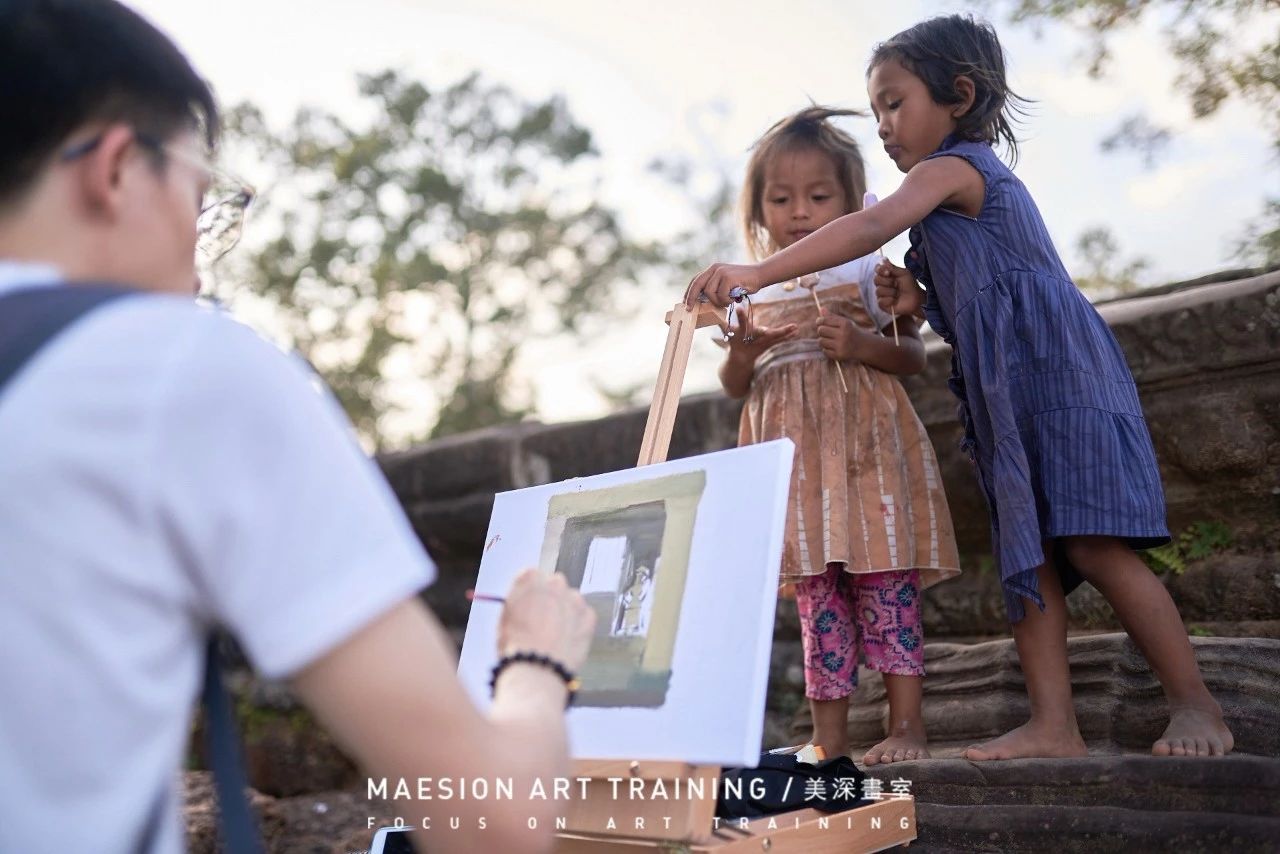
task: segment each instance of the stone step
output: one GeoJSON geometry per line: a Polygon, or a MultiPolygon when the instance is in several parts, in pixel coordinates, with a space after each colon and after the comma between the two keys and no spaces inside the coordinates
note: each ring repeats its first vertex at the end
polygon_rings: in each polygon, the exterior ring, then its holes
{"type": "Polygon", "coordinates": [[[961,759],[932,759],[867,768],[869,774],[883,781],[885,791],[892,791],[894,781],[908,780],[916,800],[919,837],[911,852],[1055,852],[1059,854],[1171,850],[1183,852],[1280,851],[1280,759],[1238,753],[1218,758],[1163,758],[1146,755],[1097,755],[1067,759],[1029,759],[976,763],[961,759]]]}
{"type": "MultiPolygon", "coordinates": [[[[1011,638],[970,645],[938,643],[925,646],[924,718],[932,743],[962,745],[994,737],[1027,721],[1029,712],[1025,685],[1011,638]]],[[[1140,653],[1124,632],[1068,638],[1068,647],[1076,713],[1085,742],[1104,746],[1104,752],[1147,752],[1168,721],[1163,691],[1140,653]]],[[[1195,637],[1190,639],[1208,688],[1222,706],[1239,752],[1280,758],[1280,639],[1195,637]]],[[[861,668],[859,689],[853,697],[849,719],[850,744],[856,752],[883,739],[887,705],[881,674],[861,668]]],[[[801,740],[811,733],[809,711],[804,707],[792,722],[790,736],[801,740]]]]}
{"type": "Polygon", "coordinates": [[[1280,846],[1280,818],[1236,814],[1144,811],[1104,805],[1062,807],[1038,805],[983,807],[917,803],[918,839],[907,849],[910,854],[958,854],[1026,852],[1064,854],[1132,854],[1136,852],[1174,852],[1188,854],[1231,852],[1235,854],[1274,854],[1280,846]]]}
{"type": "MultiPolygon", "coordinates": [[[[977,763],[958,758],[964,746],[1019,726],[1028,716],[1025,686],[1012,640],[927,645],[924,714],[934,759],[867,768],[890,792],[892,780],[909,780],[916,800],[920,835],[911,852],[1018,852],[1251,851],[1280,852],[1280,640],[1253,638],[1192,638],[1192,645],[1209,688],[1217,698],[1236,739],[1236,754],[1217,758],[1162,758],[1149,755],[1150,744],[1161,734],[1167,715],[1161,687],[1126,634],[1110,633],[1068,639],[1076,713],[1091,755],[1074,759],[1031,759],[977,763]]],[[[848,721],[854,755],[882,738],[887,707],[881,675],[863,669],[848,721]]],[[[810,725],[806,711],[793,722],[792,736],[808,736],[810,725]]]]}
{"type": "Polygon", "coordinates": [[[1280,759],[1233,753],[1225,757],[1155,757],[1148,755],[1093,756],[1067,759],[1025,759],[977,763],[959,759],[929,759],[868,768],[867,773],[882,780],[887,793],[893,779],[911,780],[911,792],[920,803],[972,807],[1102,807],[1151,812],[1280,817],[1280,759]]]}

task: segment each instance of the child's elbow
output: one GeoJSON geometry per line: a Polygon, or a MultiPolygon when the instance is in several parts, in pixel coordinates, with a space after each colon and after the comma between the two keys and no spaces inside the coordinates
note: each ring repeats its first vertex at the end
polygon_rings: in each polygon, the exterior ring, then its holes
{"type": "Polygon", "coordinates": [[[915,340],[908,347],[904,348],[901,375],[910,376],[923,373],[927,366],[927,355],[921,342],[915,340]]]}

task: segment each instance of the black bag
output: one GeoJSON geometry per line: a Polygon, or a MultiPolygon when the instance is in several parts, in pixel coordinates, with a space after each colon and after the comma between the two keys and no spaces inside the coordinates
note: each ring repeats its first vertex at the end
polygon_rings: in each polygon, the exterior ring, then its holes
{"type": "Polygon", "coordinates": [[[721,776],[715,816],[723,819],[756,818],[807,808],[832,813],[854,808],[862,804],[862,782],[865,776],[848,756],[841,756],[814,764],[799,762],[794,754],[763,753],[758,768],[726,768],[721,776]]]}

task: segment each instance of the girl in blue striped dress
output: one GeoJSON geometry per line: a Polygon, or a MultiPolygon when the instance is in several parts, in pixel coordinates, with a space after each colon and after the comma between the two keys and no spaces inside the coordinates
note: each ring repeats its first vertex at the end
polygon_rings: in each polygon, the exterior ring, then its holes
{"type": "Polygon", "coordinates": [[[876,205],[840,218],[755,265],[713,265],[693,280],[685,296],[690,307],[703,296],[722,307],[735,286],[751,291],[862,257],[908,228],[911,244],[904,269],[884,262],[876,273],[881,308],[901,314],[921,314],[953,348],[952,389],[959,399],[964,443],[989,506],[995,558],[1030,700],[1029,722],[965,753],[970,760],[1083,755],[1086,751],[1073,711],[1066,645],[1066,593],[1087,580],[1106,598],[1162,683],[1170,709],[1169,725],[1151,749],[1155,755],[1222,755],[1232,750],[1233,739],[1203,681],[1175,603],[1134,551],[1169,541],[1159,471],[1131,373],[1108,326],[1070,280],[1030,193],[992,149],[1003,142],[1017,159],[1011,118],[1023,102],[1006,84],[1003,52],[993,28],[963,15],[925,20],[876,47],[868,72],[868,91],[886,153],[906,176],[899,190],[876,205]]]}

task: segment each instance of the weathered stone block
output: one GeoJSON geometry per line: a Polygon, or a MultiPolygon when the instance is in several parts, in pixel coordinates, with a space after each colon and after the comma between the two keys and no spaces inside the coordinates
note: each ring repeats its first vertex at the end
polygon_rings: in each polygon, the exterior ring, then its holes
{"type": "MultiPolygon", "coordinates": [[[[962,746],[997,736],[1025,722],[1029,714],[1024,681],[1012,639],[970,645],[935,643],[925,646],[924,717],[932,744],[962,746]]],[[[1100,749],[1148,751],[1167,723],[1167,709],[1160,685],[1127,634],[1114,633],[1069,638],[1068,647],[1076,713],[1083,738],[1100,749]]],[[[1280,758],[1280,641],[1269,638],[1195,638],[1190,639],[1208,688],[1221,705],[1240,752],[1280,758]]],[[[884,737],[887,700],[881,674],[861,668],[859,688],[850,707],[849,732],[851,745],[868,747],[884,737]]],[[[806,708],[798,714],[792,731],[795,737],[808,736],[812,725],[806,708]]]]}

